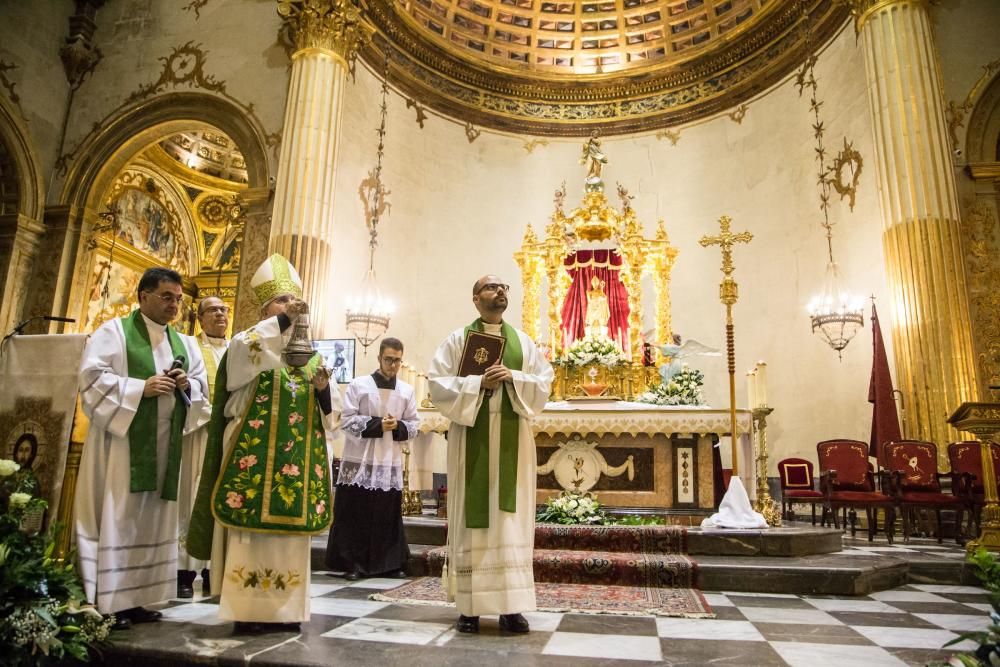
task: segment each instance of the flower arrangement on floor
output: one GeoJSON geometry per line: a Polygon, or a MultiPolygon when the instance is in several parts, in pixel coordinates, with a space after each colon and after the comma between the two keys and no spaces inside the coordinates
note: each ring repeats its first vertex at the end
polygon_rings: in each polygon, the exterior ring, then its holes
{"type": "Polygon", "coordinates": [[[659,405],[689,405],[698,406],[706,404],[701,390],[704,383],[704,376],[702,372],[684,365],[681,371],[664,382],[659,383],[637,397],[637,402],[659,405]]]}
{"type": "Polygon", "coordinates": [[[968,640],[979,645],[972,653],[963,652],[955,654],[946,662],[931,662],[930,667],[980,667],[1000,664],[1000,562],[995,555],[984,548],[980,547],[973,552],[967,555],[966,561],[974,566],[974,573],[988,592],[991,609],[988,616],[984,618],[985,629],[963,632],[957,637],[944,644],[943,649],[968,640]]]}
{"type": "Polygon", "coordinates": [[[52,558],[57,527],[52,526],[47,534],[39,534],[40,518],[48,503],[36,496],[39,491],[38,482],[30,470],[23,470],[13,461],[0,458],[0,650],[5,664],[20,667],[56,664],[71,658],[86,662],[107,638],[114,620],[113,616],[105,618],[93,606],[86,604],[81,582],[70,559],[68,563],[60,563],[52,558]]]}
{"type": "Polygon", "coordinates": [[[573,342],[565,351],[557,362],[569,366],[576,366],[581,367],[593,364],[598,364],[608,367],[612,367],[627,363],[628,359],[618,343],[602,333],[591,333],[573,342]]]}
{"type": "Polygon", "coordinates": [[[543,523],[556,523],[564,525],[608,525],[611,521],[595,497],[590,493],[583,494],[564,490],[559,496],[549,499],[544,507],[540,509],[536,515],[536,521],[543,523]]]}

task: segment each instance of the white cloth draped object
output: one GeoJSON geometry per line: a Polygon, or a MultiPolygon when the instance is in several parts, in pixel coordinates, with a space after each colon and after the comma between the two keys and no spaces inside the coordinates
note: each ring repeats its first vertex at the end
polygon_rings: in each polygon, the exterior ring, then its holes
{"type": "MultiPolygon", "coordinates": [[[[473,426],[484,397],[480,375],[457,376],[464,344],[464,329],[457,329],[439,346],[429,367],[428,378],[432,400],[442,415],[451,420],[448,436],[448,563],[449,581],[446,587],[460,614],[467,616],[518,613],[536,609],[532,562],[535,520],[536,454],[530,420],[546,406],[553,374],[552,368],[527,335],[517,330],[523,354],[522,370],[512,370],[513,380],[504,384],[519,419],[516,513],[499,510],[499,462],[501,409],[503,392],[495,390],[489,401],[490,450],[489,455],[489,528],[465,528],[465,444],[467,427],[473,426]]],[[[499,326],[485,325],[486,332],[499,334],[499,326]]]]}
{"type": "MultiPolygon", "coordinates": [[[[162,601],[175,595],[178,554],[178,502],[161,499],[162,488],[148,492],[130,492],[129,428],[139,406],[146,381],[128,377],[126,345],[121,321],[117,318],[102,325],[89,340],[81,367],[79,384],[82,408],[91,422],[81,458],[75,498],[75,522],[80,569],[86,594],[104,614],[162,601]]],[[[191,407],[187,411],[185,433],[196,427],[209,392],[202,357],[193,338],[180,336],[188,352],[191,407]]],[[[157,484],[161,486],[166,467],[175,394],[158,396],[157,447],[157,484]]],[[[144,317],[150,340],[156,369],[168,369],[174,357],[164,327],[144,317]]]]}
{"type": "MultiPolygon", "coordinates": [[[[208,437],[207,426],[212,410],[211,403],[206,396],[195,430],[185,436],[183,443],[178,496],[178,520],[179,524],[178,547],[178,569],[196,571],[207,567],[209,562],[191,557],[186,551],[186,539],[191,516],[197,494],[208,437]]],[[[202,332],[194,340],[205,362],[206,372],[212,375],[206,378],[211,386],[215,379],[213,371],[217,371],[220,362],[227,349],[228,341],[224,338],[210,338],[202,332]],[[207,355],[211,355],[213,363],[208,361],[207,355]]]]}
{"type": "MultiPolygon", "coordinates": [[[[211,570],[220,574],[211,576],[212,595],[220,594],[219,617],[227,620],[253,622],[304,622],[310,619],[309,595],[311,535],[301,535],[246,531],[223,527],[217,521],[214,530],[211,570]],[[299,575],[297,584],[279,588],[247,588],[233,572],[241,568],[245,570],[284,572],[293,571],[299,575]]],[[[228,350],[227,365],[227,389],[230,395],[225,407],[225,416],[229,420],[224,435],[226,450],[243,425],[242,420],[254,395],[255,380],[261,372],[284,367],[281,353],[291,333],[291,326],[283,336],[277,317],[272,317],[233,337],[228,350]]],[[[341,397],[336,385],[330,384],[332,413],[322,415],[324,428],[332,431],[338,426],[341,409],[341,397]]]]}
{"type": "Polygon", "coordinates": [[[357,378],[350,383],[345,394],[341,419],[341,427],[345,440],[337,483],[384,491],[402,489],[402,446],[407,443],[394,441],[392,432],[384,433],[380,438],[361,438],[371,418],[392,415],[404,425],[407,431],[407,441],[412,441],[417,435],[419,422],[414,391],[412,386],[396,378],[395,389],[378,388],[373,377],[369,375],[357,378]]]}
{"type": "Polygon", "coordinates": [[[768,525],[763,515],[753,510],[747,493],[739,477],[733,476],[730,481],[729,486],[720,504],[719,511],[703,520],[701,528],[727,528],[742,529],[767,528],[768,525]]]}

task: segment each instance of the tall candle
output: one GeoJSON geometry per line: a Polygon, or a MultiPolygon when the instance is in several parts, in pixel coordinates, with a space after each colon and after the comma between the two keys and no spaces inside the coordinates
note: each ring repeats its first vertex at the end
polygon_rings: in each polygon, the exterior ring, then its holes
{"type": "Polygon", "coordinates": [[[756,367],[757,385],[756,383],[757,397],[759,402],[759,406],[764,407],[768,405],[767,399],[766,380],[766,372],[767,364],[762,361],[758,361],[756,367]]]}
{"type": "Polygon", "coordinates": [[[748,371],[746,374],[746,378],[748,397],[748,406],[751,410],[756,407],[756,402],[757,398],[756,391],[756,376],[754,371],[748,371]]]}

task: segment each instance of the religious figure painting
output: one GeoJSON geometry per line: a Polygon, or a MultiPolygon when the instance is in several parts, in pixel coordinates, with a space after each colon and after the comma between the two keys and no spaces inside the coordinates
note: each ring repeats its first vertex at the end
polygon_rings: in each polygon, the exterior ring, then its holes
{"type": "Polygon", "coordinates": [[[355,365],[355,338],[347,339],[326,339],[313,341],[313,347],[323,356],[325,366],[330,372],[332,377],[340,384],[348,384],[354,379],[355,365]]]}
{"type": "Polygon", "coordinates": [[[178,223],[162,203],[143,190],[132,187],[122,189],[120,196],[112,204],[112,209],[116,212],[118,225],[117,238],[137,249],[146,253],[168,265],[184,272],[187,265],[184,249],[185,245],[176,232],[178,223]]]}
{"type": "Polygon", "coordinates": [[[91,277],[88,292],[89,297],[84,318],[82,331],[89,332],[96,330],[101,324],[110,319],[127,315],[136,304],[136,293],[141,273],[119,263],[113,263],[106,255],[98,255],[91,277]]]}

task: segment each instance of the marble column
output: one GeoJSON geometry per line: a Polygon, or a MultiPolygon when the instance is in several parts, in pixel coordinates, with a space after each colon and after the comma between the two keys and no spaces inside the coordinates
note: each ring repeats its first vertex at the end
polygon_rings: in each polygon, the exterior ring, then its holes
{"type": "Polygon", "coordinates": [[[294,49],[276,183],[269,251],[282,253],[297,269],[303,280],[304,298],[312,304],[311,322],[314,337],[322,337],[333,332],[331,321],[335,314],[324,312],[324,289],[331,283],[334,231],[333,219],[336,166],[346,76],[359,48],[370,38],[371,33],[351,0],[279,0],[278,9],[294,42],[294,49]]]}
{"type": "MultiPolygon", "coordinates": [[[[0,215],[0,330],[4,336],[20,321],[25,310],[25,303],[29,275],[37,256],[39,244],[44,228],[41,223],[22,214],[0,215]]],[[[40,327],[28,333],[39,333],[44,330],[40,327]]]]}
{"type": "Polygon", "coordinates": [[[892,298],[893,341],[897,387],[903,392],[904,436],[937,443],[941,460],[947,462],[945,446],[960,436],[945,420],[962,402],[976,400],[975,376],[966,281],[961,244],[959,207],[946,125],[939,66],[925,0],[851,0],[860,45],[864,53],[876,153],[875,160],[883,226],[883,247],[892,298]]]}

